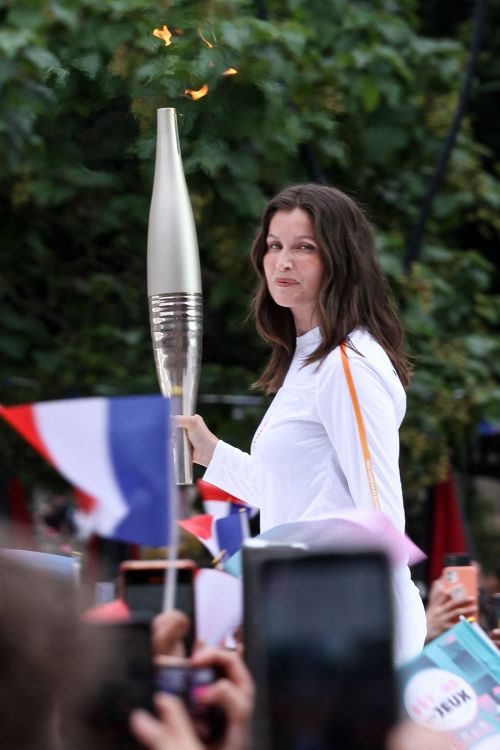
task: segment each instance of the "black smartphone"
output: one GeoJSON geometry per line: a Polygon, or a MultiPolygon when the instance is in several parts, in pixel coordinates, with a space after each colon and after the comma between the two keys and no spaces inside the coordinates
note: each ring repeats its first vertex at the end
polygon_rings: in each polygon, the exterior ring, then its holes
{"type": "Polygon", "coordinates": [[[218,743],[223,739],[226,728],[226,715],[220,707],[199,703],[197,699],[197,690],[211,684],[223,676],[221,670],[214,666],[191,666],[188,660],[171,657],[164,657],[160,656],[155,658],[156,676],[156,686],[157,690],[176,695],[182,700],[192,720],[197,733],[201,741],[208,746],[218,743]]]}
{"type": "Polygon", "coordinates": [[[177,582],[176,583],[175,608],[181,611],[189,617],[191,625],[190,629],[185,639],[187,654],[191,653],[195,638],[194,576],[197,568],[193,560],[177,560],[172,562],[161,560],[145,560],[143,561],[124,561],[119,568],[118,590],[120,596],[125,601],[132,612],[141,613],[147,613],[153,616],[161,612],[163,608],[164,581],[167,568],[174,567],[176,571],[177,582]]]}
{"type": "Polygon", "coordinates": [[[269,549],[247,549],[244,553],[244,585],[254,593],[253,600],[245,592],[245,644],[249,645],[250,667],[263,698],[259,708],[263,715],[261,723],[261,746],[275,750],[298,750],[306,747],[312,750],[382,750],[387,733],[397,719],[397,694],[392,652],[393,619],[389,563],[381,552],[337,552],[275,548],[269,549]]]}
{"type": "Polygon", "coordinates": [[[82,683],[80,694],[68,720],[68,730],[71,734],[73,748],[91,747],[95,750],[138,750],[142,747],[131,734],[129,727],[130,714],[134,708],[143,708],[154,713],[153,696],[156,688],[152,645],[151,618],[147,616],[136,616],[127,622],[83,622],[83,636],[81,658],[86,660],[86,676],[82,683]]]}

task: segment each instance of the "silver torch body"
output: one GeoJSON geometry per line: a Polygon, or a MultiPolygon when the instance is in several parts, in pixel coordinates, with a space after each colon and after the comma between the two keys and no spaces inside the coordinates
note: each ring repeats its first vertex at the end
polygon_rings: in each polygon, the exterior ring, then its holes
{"type": "MultiPolygon", "coordinates": [[[[192,415],[195,408],[201,364],[202,330],[202,303],[201,274],[196,231],[193,213],[185,178],[180,149],[175,108],[157,109],[157,136],[155,170],[149,218],[147,252],[147,282],[152,342],[157,374],[162,395],[170,398],[172,415],[192,415]]],[[[192,465],[190,447],[184,430],[174,427],[173,442],[174,472],[177,485],[192,484],[192,465]]]]}

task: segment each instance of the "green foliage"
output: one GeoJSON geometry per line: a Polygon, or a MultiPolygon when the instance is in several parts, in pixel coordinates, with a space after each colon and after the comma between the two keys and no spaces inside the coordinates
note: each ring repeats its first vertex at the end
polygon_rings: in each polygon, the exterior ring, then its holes
{"type": "MultiPolygon", "coordinates": [[[[418,5],[414,0],[268,2],[268,19],[258,18],[251,0],[160,0],[3,0],[0,60],[1,261],[0,295],[3,313],[0,334],[2,402],[14,403],[78,395],[151,392],[157,390],[149,337],[145,282],[145,243],[155,144],[155,109],[168,105],[178,109],[183,158],[197,223],[202,263],[206,314],[201,393],[244,393],[262,368],[266,353],[245,317],[253,283],[247,252],[266,198],[281,184],[321,178],[348,190],[367,205],[378,234],[382,259],[404,314],[416,370],[401,444],[404,485],[412,492],[445,476],[451,456],[459,457],[473,438],[479,418],[500,416],[499,347],[500,300],[490,287],[495,269],[485,257],[484,246],[498,241],[500,186],[490,147],[476,135],[474,122],[466,120],[428,227],[422,256],[407,277],[402,273],[405,245],[456,105],[467,53],[467,39],[424,36],[419,30],[418,5]],[[169,47],[151,33],[167,24],[173,35],[169,47]],[[206,85],[208,95],[194,102],[184,91],[206,85]],[[236,68],[238,75],[223,75],[228,68],[236,68]]],[[[262,409],[251,411],[237,424],[226,411],[206,408],[213,430],[245,447],[262,409]]],[[[10,466],[32,460],[5,428],[0,429],[0,440],[10,466]]]]}

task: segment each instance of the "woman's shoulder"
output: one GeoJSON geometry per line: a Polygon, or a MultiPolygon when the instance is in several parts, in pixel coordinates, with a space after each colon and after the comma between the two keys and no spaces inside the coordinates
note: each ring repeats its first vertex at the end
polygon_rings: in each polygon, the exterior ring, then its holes
{"type": "MultiPolygon", "coordinates": [[[[366,374],[379,379],[392,390],[394,388],[398,389],[402,387],[395,369],[389,357],[383,347],[373,338],[369,332],[363,329],[356,329],[348,336],[346,352],[350,366],[354,373],[366,374]]],[[[323,377],[327,377],[341,369],[341,353],[340,346],[330,352],[324,361],[322,369],[323,377]]]]}
{"type": "Polygon", "coordinates": [[[378,370],[392,374],[397,374],[389,357],[384,349],[372,336],[369,332],[363,329],[357,329],[348,336],[348,357],[354,362],[363,362],[374,367],[378,370]]]}
{"type": "MultiPolygon", "coordinates": [[[[379,405],[387,396],[393,405],[399,424],[403,419],[406,408],[406,394],[392,363],[384,349],[366,330],[355,330],[348,338],[346,353],[358,397],[367,409],[370,403],[379,405]]],[[[316,394],[319,403],[329,402],[336,397],[344,399],[347,380],[341,363],[340,345],[330,352],[323,362],[318,375],[316,394]]]]}

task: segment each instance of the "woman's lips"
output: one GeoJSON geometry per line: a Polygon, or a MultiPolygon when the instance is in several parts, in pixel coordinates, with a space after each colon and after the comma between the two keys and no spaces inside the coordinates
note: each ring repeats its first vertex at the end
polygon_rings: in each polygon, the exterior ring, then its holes
{"type": "Polygon", "coordinates": [[[296,285],[299,283],[293,279],[279,278],[275,280],[275,284],[278,286],[282,287],[286,287],[296,285]]]}

